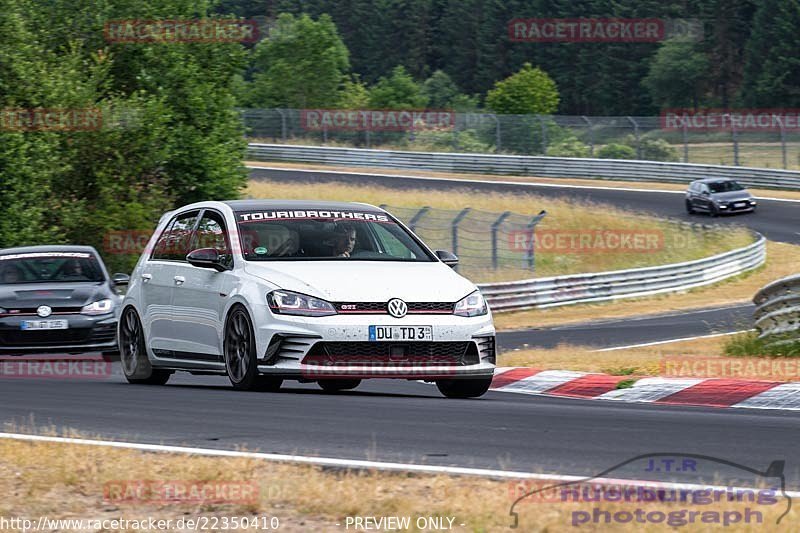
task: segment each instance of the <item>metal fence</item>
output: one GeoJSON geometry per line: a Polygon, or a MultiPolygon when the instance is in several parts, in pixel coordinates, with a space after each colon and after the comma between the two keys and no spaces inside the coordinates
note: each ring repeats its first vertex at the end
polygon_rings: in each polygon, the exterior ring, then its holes
{"type": "Polygon", "coordinates": [[[746,247],[703,259],[661,266],[597,273],[532,279],[513,282],[479,284],[479,288],[486,298],[492,310],[496,312],[531,309],[654,295],[669,292],[682,291],[714,283],[758,267],[766,261],[766,239],[758,234],[756,242],[746,247]]]}
{"type": "Polygon", "coordinates": [[[631,116],[601,117],[554,115],[501,115],[490,113],[449,113],[452,117],[450,126],[429,128],[412,125],[403,131],[389,131],[379,128],[352,128],[323,125],[313,128],[308,127],[303,109],[243,109],[242,113],[248,138],[272,142],[311,144],[420,151],[484,153],[625,159],[790,169],[800,169],[800,129],[779,122],[779,127],[760,131],[749,131],[730,126],[726,129],[703,130],[691,128],[684,123],[682,127],[666,127],[663,118],[658,116],[640,117],[631,116]]]}
{"type": "Polygon", "coordinates": [[[459,257],[459,264],[455,269],[474,273],[482,271],[503,269],[524,270],[532,274],[535,270],[534,235],[535,228],[546,214],[544,210],[535,216],[526,216],[508,211],[496,213],[467,208],[459,210],[435,209],[428,207],[417,208],[399,207],[384,204],[380,206],[399,218],[431,248],[451,251],[459,257]]]}
{"type": "Polygon", "coordinates": [[[757,306],[754,312],[755,322],[759,332],[759,336],[768,340],[774,339],[771,343],[780,344],[800,341],[800,275],[793,275],[775,281],[760,289],[753,299],[757,306]]]}
{"type": "Polygon", "coordinates": [[[292,162],[346,166],[379,167],[438,171],[458,173],[472,173],[518,175],[560,178],[583,178],[610,179],[628,181],[655,181],[677,183],[687,183],[693,180],[710,177],[732,178],[747,186],[765,188],[800,190],[800,172],[795,171],[663,162],[506,155],[441,153],[360,149],[348,148],[275,144],[249,143],[247,155],[248,160],[292,162]]]}

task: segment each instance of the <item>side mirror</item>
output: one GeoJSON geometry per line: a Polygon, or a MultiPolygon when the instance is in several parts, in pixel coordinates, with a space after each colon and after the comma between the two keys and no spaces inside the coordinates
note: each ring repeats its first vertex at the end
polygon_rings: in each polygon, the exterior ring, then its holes
{"type": "Polygon", "coordinates": [[[440,260],[452,268],[456,266],[459,262],[458,257],[452,253],[448,251],[442,250],[436,250],[434,253],[440,260]]]}
{"type": "Polygon", "coordinates": [[[117,286],[121,286],[128,285],[130,281],[130,276],[126,274],[122,273],[115,273],[112,277],[113,284],[117,286]]]}
{"type": "Polygon", "coordinates": [[[227,266],[223,264],[221,254],[215,248],[202,248],[191,251],[186,257],[186,260],[192,265],[197,267],[214,269],[220,272],[228,270],[227,266]]]}
{"type": "Polygon", "coordinates": [[[707,190],[704,190],[700,193],[704,196],[709,196],[710,194],[711,193],[707,190]]]}

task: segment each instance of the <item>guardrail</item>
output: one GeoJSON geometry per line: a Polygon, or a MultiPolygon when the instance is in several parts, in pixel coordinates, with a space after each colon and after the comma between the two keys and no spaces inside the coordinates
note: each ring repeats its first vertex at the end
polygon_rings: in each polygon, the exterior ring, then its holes
{"type": "Polygon", "coordinates": [[[494,312],[522,310],[654,295],[669,292],[682,291],[714,283],[758,267],[766,260],[766,238],[757,234],[757,241],[745,247],[702,259],[660,266],[596,273],[540,278],[511,282],[478,284],[479,288],[494,312]]]}
{"type": "Polygon", "coordinates": [[[534,176],[539,177],[608,179],[630,181],[652,181],[674,183],[687,183],[696,179],[712,177],[735,179],[748,187],[800,190],[800,172],[783,170],[647,161],[478,154],[397,151],[311,146],[251,143],[248,147],[247,155],[249,160],[292,162],[345,166],[382,167],[452,172],[534,176]]]}
{"type": "Polygon", "coordinates": [[[759,333],[759,337],[786,336],[790,338],[776,341],[776,344],[795,341],[800,334],[800,275],[793,275],[775,281],[760,289],[752,300],[757,306],[754,312],[755,323],[759,333]]]}

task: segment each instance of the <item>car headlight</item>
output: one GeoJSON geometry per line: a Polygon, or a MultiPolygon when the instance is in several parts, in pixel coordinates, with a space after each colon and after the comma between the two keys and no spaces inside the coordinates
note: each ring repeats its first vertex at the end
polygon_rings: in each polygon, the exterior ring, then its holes
{"type": "Polygon", "coordinates": [[[104,299],[92,303],[82,307],[81,312],[82,314],[93,315],[98,315],[107,314],[113,311],[114,306],[114,302],[110,299],[104,299]]]}
{"type": "Polygon", "coordinates": [[[748,200],[751,205],[756,205],[757,203],[758,202],[754,199],[750,199],[748,200]]]}
{"type": "Polygon", "coordinates": [[[330,302],[310,296],[290,291],[276,290],[267,294],[267,301],[271,311],[278,314],[302,316],[327,316],[337,314],[335,308],[330,302]]]}
{"type": "Polygon", "coordinates": [[[475,291],[455,304],[454,311],[454,315],[469,317],[484,315],[488,313],[488,306],[483,296],[479,291],[475,291]]]}

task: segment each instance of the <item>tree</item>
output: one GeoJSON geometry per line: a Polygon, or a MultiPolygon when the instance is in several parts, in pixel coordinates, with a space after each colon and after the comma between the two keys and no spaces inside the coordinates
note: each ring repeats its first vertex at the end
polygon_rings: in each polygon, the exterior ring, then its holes
{"type": "Polygon", "coordinates": [[[797,28],[800,23],[800,4],[793,0],[764,0],[759,6],[754,18],[752,33],[746,47],[746,59],[741,99],[745,105],[764,107],[800,107],[800,57],[797,52],[800,48],[800,36],[797,32],[797,28]]]}
{"type": "Polygon", "coordinates": [[[339,99],[337,104],[340,109],[365,109],[369,103],[369,92],[366,86],[362,83],[357,75],[353,75],[352,78],[345,81],[339,95],[339,99]]]}
{"type": "Polygon", "coordinates": [[[520,71],[505,79],[496,83],[494,88],[487,93],[486,103],[489,108],[499,114],[553,114],[558,107],[559,95],[555,82],[540,68],[533,68],[530,63],[525,63],[520,71]]]}
{"type": "Polygon", "coordinates": [[[654,102],[662,108],[668,107],[689,106],[698,107],[707,85],[710,64],[705,54],[697,50],[694,42],[685,38],[676,38],[665,41],[659,49],[650,65],[649,73],[642,82],[643,86],[648,90],[654,102]]]}
{"type": "Polygon", "coordinates": [[[373,109],[424,109],[427,103],[427,99],[423,93],[419,84],[415,82],[403,66],[397,66],[392,71],[391,76],[380,78],[377,84],[369,90],[369,106],[373,109]]]}
{"type": "Polygon", "coordinates": [[[441,70],[437,70],[423,83],[422,90],[428,101],[428,105],[433,109],[443,109],[448,108],[456,97],[460,94],[458,88],[449,76],[441,70]]]}
{"type": "Polygon", "coordinates": [[[269,38],[260,42],[254,49],[253,64],[256,72],[251,91],[251,103],[257,107],[314,108],[335,106],[339,97],[339,93],[350,67],[348,51],[338,34],[337,29],[330,16],[322,15],[316,21],[304,14],[296,18],[292,14],[284,13],[279,16],[269,38]]]}

